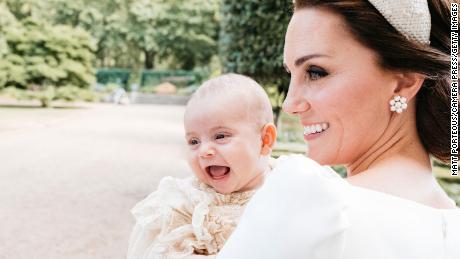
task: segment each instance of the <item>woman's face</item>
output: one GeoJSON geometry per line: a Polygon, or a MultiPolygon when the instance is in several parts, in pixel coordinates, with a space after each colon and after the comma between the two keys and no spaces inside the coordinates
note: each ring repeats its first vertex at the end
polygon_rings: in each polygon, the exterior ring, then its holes
{"type": "Polygon", "coordinates": [[[304,137],[308,144],[310,157],[322,164],[348,164],[354,162],[372,148],[383,134],[388,126],[391,114],[389,107],[389,101],[393,96],[393,90],[397,87],[394,73],[385,71],[378,66],[376,57],[373,51],[365,47],[356,41],[345,27],[345,23],[338,15],[325,10],[310,8],[305,8],[295,12],[288,27],[285,40],[284,55],[285,67],[291,75],[291,79],[288,94],[283,106],[285,112],[299,116],[301,123],[305,128],[304,137]]]}

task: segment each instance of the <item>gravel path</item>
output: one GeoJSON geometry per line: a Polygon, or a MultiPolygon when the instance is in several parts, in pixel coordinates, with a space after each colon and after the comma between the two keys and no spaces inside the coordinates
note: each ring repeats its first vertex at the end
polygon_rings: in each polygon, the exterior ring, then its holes
{"type": "Polygon", "coordinates": [[[36,109],[19,109],[0,108],[0,258],[11,259],[98,258],[108,258],[112,259],[125,258],[128,239],[134,221],[129,211],[134,204],[156,188],[159,179],[165,175],[183,177],[190,174],[184,156],[184,146],[182,124],[183,106],[128,106],[92,105],[87,108],[63,111],[36,109]],[[1,116],[14,112],[14,116],[1,116]],[[57,113],[51,117],[48,113],[57,113]]]}

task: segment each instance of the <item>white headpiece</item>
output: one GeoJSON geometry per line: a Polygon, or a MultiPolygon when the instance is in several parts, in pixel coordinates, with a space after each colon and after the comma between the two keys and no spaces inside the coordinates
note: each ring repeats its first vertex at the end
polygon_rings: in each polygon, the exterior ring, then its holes
{"type": "Polygon", "coordinates": [[[430,44],[431,18],[427,0],[368,0],[385,18],[394,28],[408,39],[424,44],[430,44]]]}

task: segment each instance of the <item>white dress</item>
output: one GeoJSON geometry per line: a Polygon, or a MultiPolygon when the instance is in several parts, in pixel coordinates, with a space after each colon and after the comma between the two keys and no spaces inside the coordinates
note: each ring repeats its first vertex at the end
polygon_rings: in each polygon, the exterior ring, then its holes
{"type": "Polygon", "coordinates": [[[264,186],[259,189],[248,204],[239,224],[218,255],[217,259],[285,259],[313,259],[317,258],[330,259],[460,259],[460,209],[436,209],[411,201],[368,189],[352,186],[335,173],[324,168],[311,160],[299,154],[280,158],[278,164],[266,180],[264,186]]]}
{"type": "Polygon", "coordinates": [[[218,253],[236,226],[245,206],[255,191],[250,191],[227,194],[217,193],[214,189],[192,177],[184,179],[179,179],[171,177],[165,177],[160,182],[158,189],[136,205],[131,211],[137,220],[131,235],[127,258],[132,259],[180,259],[192,254],[212,255],[218,253]]]}

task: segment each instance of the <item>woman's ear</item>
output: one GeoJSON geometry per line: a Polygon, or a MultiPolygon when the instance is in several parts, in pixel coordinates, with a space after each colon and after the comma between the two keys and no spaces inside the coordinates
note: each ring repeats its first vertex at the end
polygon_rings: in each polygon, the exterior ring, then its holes
{"type": "Polygon", "coordinates": [[[265,156],[265,155],[269,155],[276,141],[277,133],[276,126],[272,123],[268,123],[263,127],[262,132],[262,145],[261,154],[265,156]]]}
{"type": "Polygon", "coordinates": [[[419,73],[411,72],[402,72],[396,74],[396,81],[397,83],[395,88],[394,89],[393,95],[399,95],[404,97],[408,100],[410,100],[414,98],[422,86],[426,77],[425,75],[419,73]]]}

